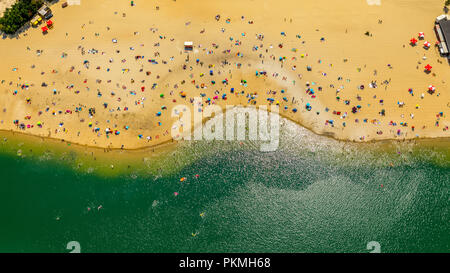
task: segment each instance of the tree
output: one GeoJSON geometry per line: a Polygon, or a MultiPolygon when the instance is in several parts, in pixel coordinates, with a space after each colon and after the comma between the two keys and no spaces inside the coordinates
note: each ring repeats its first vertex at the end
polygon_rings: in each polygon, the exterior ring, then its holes
{"type": "Polygon", "coordinates": [[[37,13],[38,9],[42,6],[43,2],[42,0],[20,0],[14,4],[11,8],[6,9],[2,18],[0,18],[0,29],[7,34],[13,34],[17,32],[25,23],[32,19],[35,14],[37,13]]]}

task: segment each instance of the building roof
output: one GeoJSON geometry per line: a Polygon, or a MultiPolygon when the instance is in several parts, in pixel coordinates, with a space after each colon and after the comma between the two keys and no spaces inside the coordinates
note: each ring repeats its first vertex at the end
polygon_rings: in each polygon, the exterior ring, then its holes
{"type": "Polygon", "coordinates": [[[48,12],[49,14],[50,10],[48,6],[44,5],[38,10],[38,12],[39,14],[43,16],[45,16],[48,12]]]}
{"type": "Polygon", "coordinates": [[[444,20],[440,20],[438,23],[439,25],[446,42],[448,48],[450,49],[450,20],[446,19],[444,20]]]}

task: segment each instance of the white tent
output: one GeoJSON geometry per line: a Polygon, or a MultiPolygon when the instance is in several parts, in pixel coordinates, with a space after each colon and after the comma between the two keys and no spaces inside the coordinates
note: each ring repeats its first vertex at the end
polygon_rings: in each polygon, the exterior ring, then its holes
{"type": "Polygon", "coordinates": [[[189,41],[185,41],[187,42],[184,42],[184,49],[187,50],[193,50],[193,42],[189,41]]]}

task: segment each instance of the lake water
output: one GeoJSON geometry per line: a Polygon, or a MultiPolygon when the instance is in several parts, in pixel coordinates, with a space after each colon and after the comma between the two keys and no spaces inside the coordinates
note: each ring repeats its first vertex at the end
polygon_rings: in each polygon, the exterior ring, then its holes
{"type": "Polygon", "coordinates": [[[375,241],[381,245],[381,252],[448,252],[450,248],[450,203],[449,199],[450,166],[449,162],[450,146],[448,140],[415,144],[410,142],[396,142],[369,144],[346,143],[315,135],[299,126],[284,119],[280,147],[276,152],[263,153],[256,142],[195,142],[182,144],[175,152],[165,151],[160,157],[147,160],[136,159],[136,164],[120,169],[120,159],[116,157],[112,160],[120,171],[110,176],[96,171],[106,164],[85,160],[76,152],[60,155],[50,149],[44,153],[37,148],[30,152],[31,143],[16,143],[9,139],[0,145],[0,252],[68,252],[67,242],[78,241],[82,252],[369,252],[366,247],[368,242],[375,241]],[[160,166],[154,169],[152,160],[159,162],[160,166]]]}

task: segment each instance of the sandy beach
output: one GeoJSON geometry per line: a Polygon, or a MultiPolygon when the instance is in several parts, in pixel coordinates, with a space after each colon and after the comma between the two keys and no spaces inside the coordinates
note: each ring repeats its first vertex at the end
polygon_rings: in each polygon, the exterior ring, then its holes
{"type": "Polygon", "coordinates": [[[449,137],[450,67],[448,60],[440,57],[434,45],[437,39],[433,29],[435,17],[443,13],[443,0],[409,0],[381,1],[380,6],[364,0],[329,1],[325,0],[285,1],[220,0],[200,1],[134,1],[134,7],[127,1],[100,0],[94,1],[82,0],[80,5],[73,5],[63,9],[59,3],[52,6],[54,26],[44,35],[39,27],[30,29],[14,38],[4,37],[0,42],[0,129],[63,140],[78,144],[106,148],[136,149],[173,141],[170,131],[175,121],[171,116],[173,106],[184,104],[194,112],[208,105],[264,105],[279,104],[279,113],[319,134],[325,134],[337,139],[357,141],[449,137]],[[184,52],[184,41],[193,41],[194,51],[188,54],[184,52]],[[202,105],[192,105],[193,97],[202,97],[202,105]],[[412,47],[409,42],[413,37],[420,41],[412,47]],[[424,68],[428,64],[432,66],[431,73],[425,73],[424,68]],[[418,32],[425,32],[425,40],[419,40],[418,32]],[[422,46],[428,40],[432,45],[428,50],[422,46]],[[430,85],[434,86],[435,92],[429,92],[430,85]]]}

